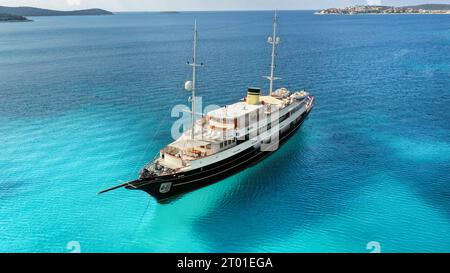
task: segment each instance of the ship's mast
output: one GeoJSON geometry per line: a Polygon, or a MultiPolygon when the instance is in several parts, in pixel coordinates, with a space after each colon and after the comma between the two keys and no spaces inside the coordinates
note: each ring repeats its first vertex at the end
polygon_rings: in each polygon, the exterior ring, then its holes
{"type": "Polygon", "coordinates": [[[271,67],[270,76],[266,77],[269,81],[270,82],[269,93],[270,97],[272,95],[273,87],[273,81],[278,79],[280,78],[274,77],[275,61],[275,57],[276,53],[275,48],[276,50],[276,45],[280,42],[280,38],[276,36],[277,20],[277,11],[275,11],[273,22],[273,32],[272,36],[269,36],[268,41],[268,43],[272,45],[271,62],[271,67]]]}
{"type": "Polygon", "coordinates": [[[192,106],[191,112],[192,114],[191,118],[192,122],[191,135],[191,139],[194,139],[195,131],[195,99],[196,79],[196,68],[197,66],[201,66],[201,64],[197,64],[196,60],[197,58],[197,22],[195,19],[194,24],[193,45],[193,63],[189,63],[192,67],[192,93],[191,100],[192,106]]]}

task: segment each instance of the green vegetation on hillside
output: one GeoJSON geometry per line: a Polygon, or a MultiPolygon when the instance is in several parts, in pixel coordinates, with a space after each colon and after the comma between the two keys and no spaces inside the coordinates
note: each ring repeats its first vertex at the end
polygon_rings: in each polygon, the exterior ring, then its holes
{"type": "Polygon", "coordinates": [[[422,10],[450,10],[450,4],[425,4],[421,5],[411,6],[406,6],[405,8],[424,9],[422,10]]]}
{"type": "Polygon", "coordinates": [[[22,22],[31,21],[26,18],[26,17],[15,15],[3,13],[0,13],[0,22],[22,22]]]}
{"type": "Polygon", "coordinates": [[[55,10],[43,9],[31,7],[10,7],[0,6],[0,13],[16,15],[21,16],[57,16],[80,15],[110,15],[114,14],[106,10],[98,9],[87,9],[83,10],[65,11],[59,11],[55,10]]]}

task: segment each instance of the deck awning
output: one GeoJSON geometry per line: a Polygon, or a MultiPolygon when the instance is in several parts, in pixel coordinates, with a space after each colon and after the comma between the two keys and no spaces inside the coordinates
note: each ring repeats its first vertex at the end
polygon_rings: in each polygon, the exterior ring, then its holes
{"type": "Polygon", "coordinates": [[[178,140],[170,144],[169,146],[180,149],[186,149],[198,147],[202,146],[206,146],[206,145],[211,143],[209,142],[200,140],[192,139],[181,139],[183,140],[178,140]]]}

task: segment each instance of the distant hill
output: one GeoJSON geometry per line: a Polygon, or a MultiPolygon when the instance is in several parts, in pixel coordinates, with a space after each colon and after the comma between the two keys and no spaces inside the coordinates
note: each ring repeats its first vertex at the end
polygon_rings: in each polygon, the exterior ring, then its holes
{"type": "Polygon", "coordinates": [[[420,9],[427,10],[450,10],[450,4],[422,4],[424,5],[407,6],[403,8],[406,8],[420,9]]]}
{"type": "Polygon", "coordinates": [[[8,14],[2,13],[0,13],[0,22],[25,22],[30,21],[25,17],[17,15],[8,14]]]}
{"type": "Polygon", "coordinates": [[[8,7],[0,6],[0,13],[4,14],[8,14],[20,16],[58,16],[81,15],[111,15],[114,13],[101,9],[87,9],[83,10],[65,11],[59,11],[55,10],[43,9],[31,7],[8,7]]]}

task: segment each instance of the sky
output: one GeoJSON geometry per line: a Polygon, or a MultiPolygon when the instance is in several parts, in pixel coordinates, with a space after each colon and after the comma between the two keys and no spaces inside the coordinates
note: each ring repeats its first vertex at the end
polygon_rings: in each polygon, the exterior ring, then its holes
{"type": "Polygon", "coordinates": [[[335,7],[344,7],[358,4],[363,5],[383,5],[396,6],[422,4],[434,3],[439,4],[450,4],[450,0],[347,0],[0,0],[0,6],[29,6],[52,9],[65,10],[92,8],[100,8],[112,11],[190,11],[217,10],[272,10],[276,9],[283,10],[316,9],[335,7]]]}

